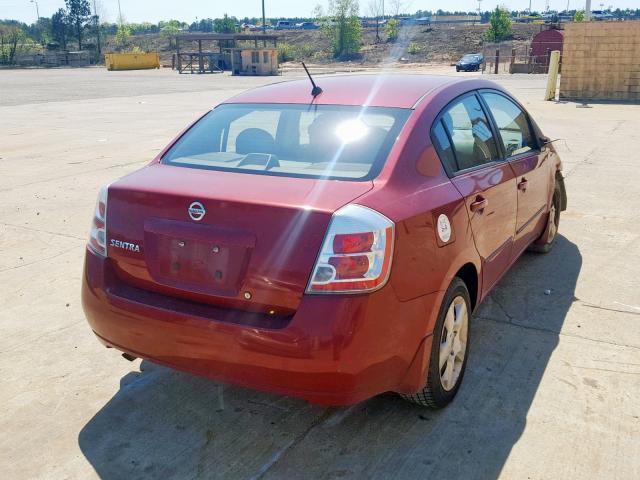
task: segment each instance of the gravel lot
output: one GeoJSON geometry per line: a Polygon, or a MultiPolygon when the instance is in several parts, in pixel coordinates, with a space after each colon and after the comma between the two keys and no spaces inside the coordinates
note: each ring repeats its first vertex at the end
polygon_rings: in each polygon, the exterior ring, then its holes
{"type": "Polygon", "coordinates": [[[226,75],[180,76],[170,71],[109,72],[99,69],[73,70],[0,70],[0,401],[0,470],[5,478],[108,478],[529,478],[533,479],[640,478],[640,222],[638,150],[640,143],[640,105],[555,103],[542,101],[546,76],[492,76],[525,103],[548,136],[555,138],[564,163],[570,205],[561,220],[559,244],[549,256],[525,254],[480,309],[472,326],[472,347],[465,382],[455,402],[442,412],[425,411],[388,393],[349,408],[322,408],[289,398],[224,385],[224,409],[220,411],[217,384],[142,361],[130,363],[100,345],[85,322],[79,298],[85,240],[98,187],[147,163],[183,126],[216,103],[242,90],[281,79],[232,77],[226,75]]]}

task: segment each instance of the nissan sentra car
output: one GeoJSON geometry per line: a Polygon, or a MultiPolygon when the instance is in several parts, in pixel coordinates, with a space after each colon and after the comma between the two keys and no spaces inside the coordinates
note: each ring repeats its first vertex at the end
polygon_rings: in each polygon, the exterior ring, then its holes
{"type": "Polygon", "coordinates": [[[464,375],[470,344],[469,322],[473,311],[527,248],[546,253],[553,247],[566,197],[559,156],[522,105],[497,84],[485,80],[415,75],[324,76],[312,93],[307,80],[279,83],[247,91],[212,109],[183,132],[148,165],[100,190],[87,248],[82,293],[83,304],[90,326],[104,345],[123,351],[126,358],[137,357],[223,382],[303,398],[316,404],[350,405],[390,390],[424,406],[443,407],[455,397],[464,375]]]}

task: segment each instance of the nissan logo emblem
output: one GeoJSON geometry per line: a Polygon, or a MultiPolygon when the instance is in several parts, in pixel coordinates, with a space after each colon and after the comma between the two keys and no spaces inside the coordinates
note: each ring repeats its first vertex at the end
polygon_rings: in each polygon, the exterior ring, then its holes
{"type": "Polygon", "coordinates": [[[191,219],[195,221],[200,221],[206,215],[206,211],[202,203],[198,202],[194,202],[190,204],[188,209],[188,213],[191,219]]]}

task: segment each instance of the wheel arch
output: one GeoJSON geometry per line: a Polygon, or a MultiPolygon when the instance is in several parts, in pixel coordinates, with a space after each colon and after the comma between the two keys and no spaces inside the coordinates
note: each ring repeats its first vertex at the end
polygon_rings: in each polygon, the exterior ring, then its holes
{"type": "Polygon", "coordinates": [[[469,293],[471,304],[471,310],[474,311],[478,303],[480,282],[479,277],[479,273],[474,264],[470,262],[468,262],[458,269],[454,277],[460,278],[465,284],[469,293]]]}
{"type": "Polygon", "coordinates": [[[556,171],[555,178],[556,181],[560,187],[560,210],[564,212],[567,208],[567,196],[566,189],[564,181],[564,177],[560,171],[556,171]]]}

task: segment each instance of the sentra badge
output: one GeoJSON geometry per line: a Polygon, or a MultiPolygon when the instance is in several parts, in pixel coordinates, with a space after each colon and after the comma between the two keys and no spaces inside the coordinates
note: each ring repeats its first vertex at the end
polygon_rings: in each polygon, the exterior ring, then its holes
{"type": "Polygon", "coordinates": [[[115,239],[111,239],[110,246],[116,248],[118,248],[134,252],[140,252],[140,248],[138,244],[123,241],[115,239]]]}

